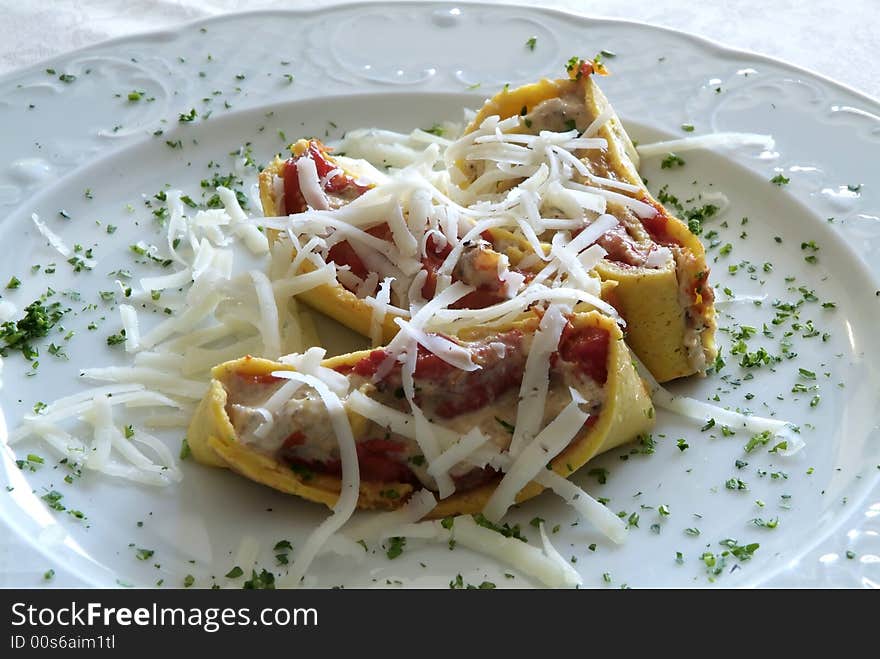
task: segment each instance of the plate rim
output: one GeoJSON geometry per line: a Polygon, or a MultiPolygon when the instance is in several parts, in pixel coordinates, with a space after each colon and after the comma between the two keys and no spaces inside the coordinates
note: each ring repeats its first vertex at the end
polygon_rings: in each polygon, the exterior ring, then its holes
{"type": "Polygon", "coordinates": [[[753,50],[730,45],[723,41],[714,39],[686,30],[633,19],[609,17],[566,9],[536,6],[515,2],[503,2],[493,3],[470,0],[455,2],[444,0],[429,3],[416,0],[367,0],[363,2],[352,0],[347,2],[329,4],[322,7],[303,8],[267,9],[235,11],[184,21],[170,27],[135,32],[102,40],[44,58],[31,64],[8,71],[0,75],[0,85],[7,83],[11,78],[34,70],[61,59],[83,55],[93,48],[113,47],[130,40],[168,36],[211,23],[226,21],[238,17],[245,18],[278,15],[318,15],[328,11],[341,10],[396,7],[425,8],[457,7],[462,6],[484,9],[509,8],[578,19],[584,21],[609,24],[620,24],[664,32],[695,41],[701,45],[729,55],[741,55],[785,67],[811,76],[871,103],[880,111],[880,98],[805,66],[795,64],[784,58],[774,56],[753,50]]]}

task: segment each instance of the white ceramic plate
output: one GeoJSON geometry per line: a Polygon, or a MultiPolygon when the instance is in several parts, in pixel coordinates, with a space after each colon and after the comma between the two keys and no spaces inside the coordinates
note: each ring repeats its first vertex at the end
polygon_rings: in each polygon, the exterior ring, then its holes
{"type": "MultiPolygon", "coordinates": [[[[694,124],[696,134],[723,131],[769,132],[776,140],[775,153],[688,153],[684,168],[660,170],[660,158],[645,159],[643,173],[653,191],[665,184],[683,200],[705,190],[724,191],[732,206],[704,226],[721,241],[708,252],[719,296],[764,296],[761,307],[749,302],[719,304],[721,329],[750,324],[759,330],[748,346],[778,355],[792,319],[776,327],[774,303],[804,300],[790,350],[799,356],[772,366],[744,370],[730,353],[731,335],[718,333],[727,365],[718,376],[677,384],[674,390],[798,423],[807,447],[794,458],[779,458],[764,447],[745,455],[747,437],[700,429],[700,424],[660,413],[651,456],[627,447],[591,464],[609,472],[605,485],[582,471],[574,479],[636,523],[625,546],[616,547],[582,524],[553,495],[543,495],[509,515],[535,541],[531,518],[545,518],[559,552],[574,559],[589,586],[876,586],[880,581],[880,438],[877,407],[880,377],[876,330],[880,322],[880,188],[876,187],[880,105],[819,76],[762,57],[722,48],[690,36],[639,24],[591,19],[519,7],[404,5],[354,5],[316,12],[251,13],[103,44],[0,79],[0,182],[2,283],[17,275],[21,288],[1,292],[20,309],[49,288],[80,294],[63,324],[75,337],[52,336],[71,357],[66,361],[49,355],[43,345],[36,377],[19,353],[4,359],[2,411],[9,429],[36,403],[78,391],[78,368],[123,361],[103,340],[119,329],[118,313],[97,294],[113,286],[109,273],[132,265],[128,246],[156,231],[141,198],[171,184],[199,198],[210,160],[229,172],[232,152],[248,141],[260,163],[298,135],[337,137],[346,129],[371,125],[406,130],[459,116],[502,86],[560,74],[567,58],[606,50],[613,75],[600,82],[634,137],[643,143],[682,135],[681,124],[694,124]],[[47,247],[29,222],[35,211],[69,242],[93,248],[98,267],[80,274],[47,247]],[[761,545],[748,562],[729,556],[717,576],[707,566],[703,553],[721,554],[727,538],[761,545]],[[200,121],[181,125],[177,116],[196,107],[200,121]],[[779,519],[775,529],[756,527],[754,518],[779,519]],[[807,262],[809,240],[819,246],[816,264],[807,262]],[[745,491],[725,487],[731,477],[748,484],[745,491]],[[768,182],[777,173],[791,179],[783,188],[768,182]],[[804,380],[798,368],[816,372],[816,381],[804,380]],[[819,388],[793,394],[795,384],[819,388]],[[145,92],[139,101],[127,100],[131,91],[145,92]]],[[[236,562],[242,537],[253,536],[259,543],[257,565],[280,573],[271,548],[281,538],[299,544],[327,510],[187,460],[181,485],[157,490],[90,475],[68,486],[46,447],[25,443],[3,451],[0,514],[14,552],[31,545],[70,584],[178,585],[191,573],[197,586],[241,584],[222,578],[236,562]],[[64,492],[64,503],[87,514],[85,522],[47,509],[39,497],[49,488],[64,492]],[[32,451],[48,458],[36,472],[21,471],[14,462],[32,451]],[[136,559],[137,547],[155,551],[149,561],[136,559]]],[[[421,545],[413,539],[395,561],[378,552],[359,562],[327,555],[316,562],[308,583],[323,586],[446,585],[459,573],[466,582],[530,587],[530,580],[465,549],[421,545]]],[[[181,434],[169,433],[168,446],[179,447],[181,434]]],[[[337,349],[346,336],[330,327],[337,349]]]]}

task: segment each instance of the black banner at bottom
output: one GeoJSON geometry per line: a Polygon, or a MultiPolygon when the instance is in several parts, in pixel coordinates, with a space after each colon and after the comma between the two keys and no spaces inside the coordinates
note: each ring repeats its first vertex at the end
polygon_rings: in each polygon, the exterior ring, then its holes
{"type": "MultiPolygon", "coordinates": [[[[479,647],[523,649],[522,645],[545,639],[551,648],[560,638],[577,639],[594,650],[604,647],[611,649],[623,639],[653,638],[655,643],[675,632],[717,626],[721,612],[755,607],[754,592],[630,591],[480,591],[278,590],[274,591],[208,590],[0,590],[0,616],[5,634],[0,640],[0,658],[37,650],[90,650],[170,652],[193,646],[203,652],[283,648],[300,653],[312,649],[335,656],[353,646],[371,654],[404,648],[455,652],[458,647],[468,656],[479,647]]],[[[773,610],[774,626],[786,626],[785,604],[779,591],[760,592],[761,611],[773,610]]]]}

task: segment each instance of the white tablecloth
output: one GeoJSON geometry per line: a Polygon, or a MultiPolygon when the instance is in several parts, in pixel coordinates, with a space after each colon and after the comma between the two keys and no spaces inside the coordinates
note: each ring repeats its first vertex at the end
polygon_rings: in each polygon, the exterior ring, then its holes
{"type": "MultiPolygon", "coordinates": [[[[682,0],[659,0],[628,2],[600,2],[596,0],[548,0],[540,5],[593,15],[648,22],[701,35],[724,44],[769,55],[835,79],[875,98],[880,98],[880,62],[877,55],[880,0],[837,0],[833,3],[792,0],[754,0],[686,2],[682,0]]],[[[334,4],[325,0],[306,0],[298,2],[223,0],[55,0],[47,3],[34,0],[0,0],[0,75],[67,51],[112,38],[140,32],[169,28],[184,22],[229,12],[285,8],[314,8],[334,4]]],[[[32,587],[40,585],[43,573],[50,567],[42,557],[34,555],[6,529],[0,528],[0,587],[32,587]]],[[[52,585],[76,585],[61,570],[52,585]]]]}

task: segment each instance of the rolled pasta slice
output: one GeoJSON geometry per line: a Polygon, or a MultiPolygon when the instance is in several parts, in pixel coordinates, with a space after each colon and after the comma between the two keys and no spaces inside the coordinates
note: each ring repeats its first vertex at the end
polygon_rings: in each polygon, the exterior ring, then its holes
{"type": "MultiPolygon", "coordinates": [[[[432,518],[482,511],[513,461],[519,474],[528,474],[514,500],[523,501],[540,493],[545,488],[529,479],[529,465],[521,464],[538,456],[540,470],[548,466],[567,478],[596,455],[631,440],[650,429],[654,415],[649,393],[634,368],[620,329],[611,319],[597,312],[549,315],[533,312],[502,328],[471,328],[457,337],[431,335],[425,340],[436,352],[419,345],[409,385],[404,366],[383,348],[357,352],[324,360],[312,374],[325,380],[339,396],[356,440],[360,472],[359,508],[396,510],[418,489],[438,490],[439,475],[452,480],[455,491],[439,500],[432,518]],[[539,418],[530,435],[515,438],[518,406],[529,404],[539,418]],[[546,393],[526,403],[523,397],[541,389],[543,381],[546,393]],[[427,426],[419,425],[412,406],[418,407],[427,426]],[[455,458],[437,459],[452,447],[455,458]],[[440,469],[430,469],[434,459],[440,469]]],[[[341,487],[340,462],[328,409],[310,385],[283,377],[293,366],[248,356],[215,367],[210,388],[192,421],[187,438],[195,459],[207,465],[229,468],[258,483],[333,507],[341,487]]]]}
{"type": "MultiPolygon", "coordinates": [[[[521,269],[520,262],[534,251],[527,240],[499,227],[489,226],[469,238],[467,231],[474,228],[474,222],[463,222],[455,228],[461,232],[464,244],[456,248],[439,230],[433,229],[421,218],[415,219],[416,209],[404,203],[400,211],[390,210],[385,215],[401,214],[396,221],[376,218],[353,231],[346,231],[346,215],[336,220],[326,214],[328,231],[322,235],[328,244],[319,252],[298,259],[297,274],[311,272],[325,262],[335,264],[338,281],[313,287],[297,295],[302,301],[360,334],[370,337],[375,333],[379,282],[391,278],[390,307],[379,308],[381,332],[386,343],[398,332],[395,317],[407,317],[405,311],[417,303],[434,298],[441,277],[445,283],[462,281],[475,289],[455,304],[457,308],[482,308],[509,299],[535,274],[538,262],[521,269]]],[[[313,210],[335,211],[341,209],[388,179],[366,161],[331,155],[327,147],[316,140],[300,140],[292,146],[292,157],[286,160],[278,158],[259,174],[260,194],[264,215],[268,217],[294,216],[313,210]]]]}
{"type": "MultiPolygon", "coordinates": [[[[672,215],[649,193],[638,173],[639,157],[618,116],[595,81],[596,64],[582,61],[569,63],[569,79],[544,80],[515,89],[505,89],[487,101],[465,131],[465,138],[500,117],[496,130],[504,135],[540,136],[542,131],[573,131],[573,140],[583,140],[584,148],[574,150],[575,159],[562,152],[560,162],[573,168],[573,178],[562,183],[563,194],[594,194],[605,199],[605,213],[613,215],[619,223],[596,240],[608,253],[594,269],[602,279],[618,283],[610,298],[627,322],[627,342],[659,382],[694,374],[704,374],[716,356],[714,298],[703,246],[686,224],[672,215]]],[[[475,143],[454,161],[454,181],[464,190],[483,176],[492,163],[476,156],[475,143]]],[[[552,214],[556,209],[552,198],[544,197],[542,215],[552,214]]],[[[594,222],[599,212],[584,212],[585,227],[594,222]]],[[[483,140],[494,139],[488,129],[480,131],[483,140]]],[[[497,191],[500,195],[511,182],[506,180],[497,191]]],[[[541,235],[549,243],[553,235],[541,235]]]]}

